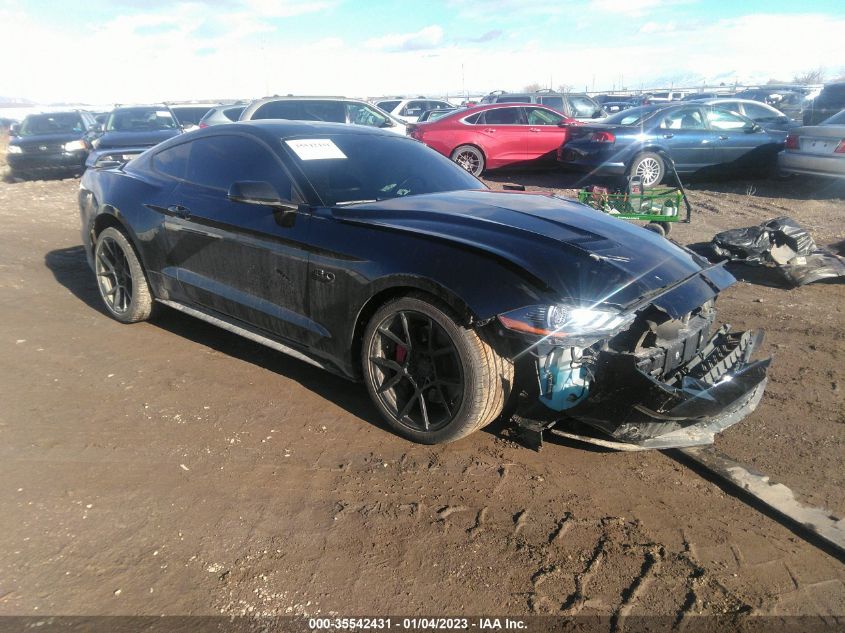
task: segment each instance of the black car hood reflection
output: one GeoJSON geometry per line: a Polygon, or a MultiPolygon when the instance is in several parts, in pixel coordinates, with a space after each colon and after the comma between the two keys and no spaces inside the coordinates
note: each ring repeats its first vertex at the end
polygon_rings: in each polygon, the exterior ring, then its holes
{"type": "Polygon", "coordinates": [[[694,280],[701,288],[694,292],[696,300],[705,301],[735,281],[722,269],[703,272],[703,260],[662,237],[637,225],[610,217],[579,203],[544,194],[501,192],[474,190],[409,196],[334,208],[333,215],[338,220],[416,234],[458,243],[515,265],[557,297],[591,305],[600,303],[628,307],[688,280],[694,280]]]}

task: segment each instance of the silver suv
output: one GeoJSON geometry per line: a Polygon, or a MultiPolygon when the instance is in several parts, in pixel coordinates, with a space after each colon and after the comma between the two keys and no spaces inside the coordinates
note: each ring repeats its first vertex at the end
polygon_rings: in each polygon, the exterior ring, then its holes
{"type": "Polygon", "coordinates": [[[263,119],[278,119],[333,122],[382,128],[405,136],[407,125],[377,107],[360,100],[337,97],[286,96],[284,97],[269,97],[254,101],[241,112],[239,120],[244,121],[263,119]]]}
{"type": "Polygon", "coordinates": [[[533,93],[510,93],[503,91],[496,91],[492,92],[481,99],[481,104],[507,103],[537,103],[553,109],[571,118],[583,121],[594,121],[609,116],[600,104],[586,94],[566,93],[560,93],[549,90],[541,90],[533,93]]]}

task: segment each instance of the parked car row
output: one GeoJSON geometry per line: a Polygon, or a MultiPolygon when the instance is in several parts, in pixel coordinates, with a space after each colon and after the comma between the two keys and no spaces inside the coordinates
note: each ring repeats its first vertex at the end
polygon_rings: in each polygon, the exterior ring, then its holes
{"type": "MultiPolygon", "coordinates": [[[[777,109],[760,101],[730,97],[685,99],[688,95],[669,93],[651,98],[665,101],[607,112],[615,102],[603,98],[606,107],[585,95],[544,90],[530,93],[496,91],[484,97],[480,106],[458,107],[444,101],[422,98],[379,101],[388,111],[365,101],[340,97],[273,96],[247,103],[125,106],[116,108],[99,124],[91,113],[80,111],[29,116],[22,126],[13,126],[8,161],[14,176],[63,171],[79,173],[87,167],[107,167],[122,164],[161,142],[189,130],[240,121],[271,119],[331,122],[380,128],[421,141],[477,176],[489,169],[546,163],[601,176],[639,176],[646,187],[655,186],[667,176],[672,163],[680,174],[714,169],[771,172],[786,141],[786,133],[801,126],[777,109]]],[[[824,142],[796,141],[792,135],[785,162],[800,160],[792,155],[809,147],[839,155],[838,144],[829,148],[824,142]]],[[[820,112],[834,102],[841,84],[831,84],[817,97],[820,112]]],[[[834,128],[828,127],[817,138],[828,138],[834,128]]],[[[784,166],[781,172],[798,173],[799,168],[784,166]]],[[[810,138],[802,127],[801,138],[810,138]]],[[[805,174],[812,170],[804,163],[805,174]]]]}

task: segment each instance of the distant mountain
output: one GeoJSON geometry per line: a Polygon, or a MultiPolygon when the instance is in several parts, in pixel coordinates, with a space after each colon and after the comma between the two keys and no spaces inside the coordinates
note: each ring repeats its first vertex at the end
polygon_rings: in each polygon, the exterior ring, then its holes
{"type": "Polygon", "coordinates": [[[14,97],[10,97],[0,96],[0,107],[18,107],[35,105],[35,102],[24,98],[14,97]]]}

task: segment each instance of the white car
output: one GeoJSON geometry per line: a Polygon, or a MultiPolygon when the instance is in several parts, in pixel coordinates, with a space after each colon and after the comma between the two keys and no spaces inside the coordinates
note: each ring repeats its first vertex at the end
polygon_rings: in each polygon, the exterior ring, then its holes
{"type": "Polygon", "coordinates": [[[284,97],[268,97],[254,101],[245,108],[239,117],[239,121],[245,121],[263,119],[278,119],[342,123],[380,128],[404,136],[407,128],[404,122],[375,106],[360,100],[341,97],[301,96],[288,96],[284,97]]]}
{"type": "Polygon", "coordinates": [[[441,100],[429,99],[421,97],[414,99],[388,99],[377,101],[375,105],[386,112],[399,119],[409,123],[413,123],[417,121],[422,113],[429,110],[442,109],[454,109],[457,107],[447,101],[441,100]]]}

